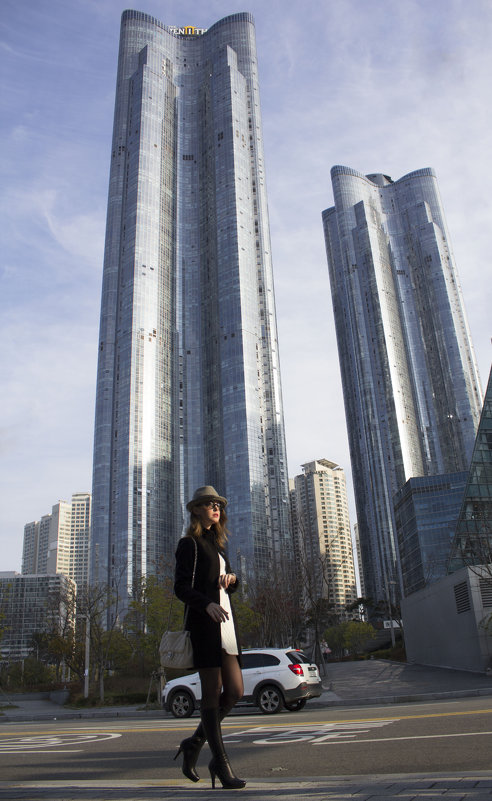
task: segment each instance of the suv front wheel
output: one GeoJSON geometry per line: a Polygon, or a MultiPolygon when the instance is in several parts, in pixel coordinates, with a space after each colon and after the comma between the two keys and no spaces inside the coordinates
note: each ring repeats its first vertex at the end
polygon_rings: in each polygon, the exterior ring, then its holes
{"type": "Polygon", "coordinates": [[[183,718],[191,716],[195,708],[194,700],[191,694],[185,689],[178,689],[171,693],[168,703],[168,708],[175,717],[179,718],[183,718]]]}
{"type": "Polygon", "coordinates": [[[263,714],[274,714],[280,712],[284,704],[284,700],[281,691],[276,687],[272,685],[264,685],[259,691],[257,695],[257,704],[263,714]]]}

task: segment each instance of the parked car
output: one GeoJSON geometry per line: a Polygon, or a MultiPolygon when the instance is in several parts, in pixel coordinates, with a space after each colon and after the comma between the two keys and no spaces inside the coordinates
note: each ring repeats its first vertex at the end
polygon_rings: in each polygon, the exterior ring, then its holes
{"type": "MultiPolygon", "coordinates": [[[[321,696],[322,686],[317,666],[311,662],[302,651],[291,648],[285,649],[251,649],[242,652],[244,691],[244,695],[237,706],[250,705],[257,706],[264,714],[272,714],[280,712],[282,708],[292,711],[297,711],[303,708],[309,698],[321,696]]],[[[201,686],[198,672],[167,681],[162,694],[162,706],[178,718],[190,717],[201,702],[201,686]]]]}

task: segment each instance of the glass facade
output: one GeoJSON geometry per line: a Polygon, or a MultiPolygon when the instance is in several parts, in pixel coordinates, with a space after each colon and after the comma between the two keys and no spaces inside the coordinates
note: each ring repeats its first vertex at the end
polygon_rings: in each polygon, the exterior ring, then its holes
{"type": "Polygon", "coordinates": [[[441,578],[447,574],[447,566],[457,521],[463,497],[468,472],[410,478],[395,497],[395,520],[403,585],[403,592],[406,596],[441,578]]]}
{"type": "Polygon", "coordinates": [[[233,14],[207,30],[170,28],[144,13],[129,10],[122,15],[101,310],[93,473],[92,578],[131,591],[140,578],[171,559],[184,524],[184,505],[199,485],[210,484],[227,497],[233,562],[240,572],[262,570],[290,549],[287,472],[254,27],[251,14],[233,14]]]}
{"type": "Polygon", "coordinates": [[[459,283],[435,176],[432,169],[420,169],[396,181],[382,174],[363,175],[348,167],[333,167],[332,177],[335,205],[322,213],[340,360],[366,592],[374,600],[385,599],[392,583],[402,586],[394,521],[393,495],[412,477],[464,471],[469,467],[481,405],[480,382],[465,315],[459,283]]]}
{"type": "Polygon", "coordinates": [[[2,609],[2,638],[0,644],[0,660],[11,661],[23,660],[35,652],[34,635],[45,632],[50,635],[53,631],[58,631],[60,638],[65,636],[67,629],[75,626],[73,600],[76,595],[76,586],[73,580],[64,575],[43,575],[39,574],[27,575],[6,572],[0,574],[0,605],[2,609]]]}
{"type": "Polygon", "coordinates": [[[491,371],[486,392],[470,468],[448,566],[448,572],[452,573],[467,565],[492,565],[492,371],[491,371]]]}

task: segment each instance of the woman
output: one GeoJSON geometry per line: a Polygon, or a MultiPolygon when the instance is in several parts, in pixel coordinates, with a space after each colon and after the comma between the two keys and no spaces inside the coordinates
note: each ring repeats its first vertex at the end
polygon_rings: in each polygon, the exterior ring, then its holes
{"type": "Polygon", "coordinates": [[[198,488],[186,508],[190,511],[190,524],[186,535],[179,542],[176,553],[175,593],[188,607],[186,626],[190,632],[195,666],[199,672],[202,690],[201,711],[201,722],[193,735],[181,742],[176,757],[183,753],[183,774],[193,781],[200,780],[195,768],[199,753],[206,739],[212,752],[212,759],[209,765],[213,788],[217,775],[224,787],[232,789],[245,787],[246,782],[236,777],[231,769],[222,739],[221,721],[243,695],[244,690],[241,669],[241,655],[229,595],[237,589],[238,579],[231,570],[225,551],[227,536],[225,507],[228,501],[219,495],[211,485],[198,488]]]}

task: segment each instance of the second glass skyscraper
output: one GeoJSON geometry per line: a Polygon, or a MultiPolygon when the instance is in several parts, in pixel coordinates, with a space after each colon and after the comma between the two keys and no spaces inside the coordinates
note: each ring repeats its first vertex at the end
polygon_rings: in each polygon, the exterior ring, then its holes
{"type": "Polygon", "coordinates": [[[141,575],[154,571],[162,560],[170,560],[183,527],[183,506],[199,485],[211,484],[228,498],[233,564],[244,573],[265,569],[289,548],[288,487],[266,191],[254,26],[250,14],[234,14],[207,29],[169,27],[142,12],[126,11],[122,19],[111,166],[100,331],[94,454],[92,550],[92,578],[131,590],[141,575]]]}
{"type": "Polygon", "coordinates": [[[382,174],[365,176],[350,168],[337,166],[331,169],[335,206],[322,212],[337,335],[356,500],[358,522],[367,595],[377,601],[386,599],[400,580],[393,505],[394,495],[409,478],[468,470],[481,408],[481,391],[458,280],[435,174],[431,169],[420,169],[396,181],[382,174]]]}

